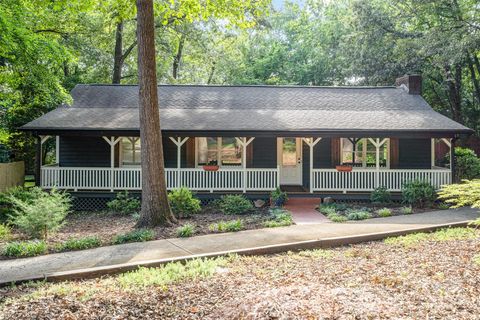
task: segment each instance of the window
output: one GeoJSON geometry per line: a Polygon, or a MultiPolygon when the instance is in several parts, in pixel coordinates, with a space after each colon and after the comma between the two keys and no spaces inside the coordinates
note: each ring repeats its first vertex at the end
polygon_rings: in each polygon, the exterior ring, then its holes
{"type": "Polygon", "coordinates": [[[243,148],[234,137],[226,137],[222,138],[218,137],[200,137],[196,139],[197,161],[197,165],[213,164],[217,164],[221,166],[238,166],[242,164],[242,156],[243,148]]]}
{"type": "Polygon", "coordinates": [[[140,137],[129,137],[127,138],[122,138],[121,143],[121,162],[122,166],[140,165],[140,156],[141,152],[140,137]]]}
{"type": "Polygon", "coordinates": [[[282,138],[282,165],[285,166],[296,166],[297,164],[297,153],[296,138],[282,138]]]}
{"type": "MultiPolygon", "coordinates": [[[[348,164],[357,167],[376,167],[376,147],[369,139],[365,138],[341,138],[342,164],[348,164]]],[[[380,167],[388,167],[389,143],[388,139],[380,148],[380,167]]],[[[380,141],[384,139],[382,138],[380,141]]]]}

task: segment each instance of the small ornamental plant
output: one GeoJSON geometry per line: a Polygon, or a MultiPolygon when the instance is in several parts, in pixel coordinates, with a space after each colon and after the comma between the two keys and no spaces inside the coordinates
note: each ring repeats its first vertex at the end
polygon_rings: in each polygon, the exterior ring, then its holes
{"type": "Polygon", "coordinates": [[[107,202],[107,207],[114,213],[125,215],[133,214],[138,212],[140,210],[141,204],[140,200],[134,197],[130,196],[129,192],[127,191],[117,193],[115,199],[111,200],[112,201],[107,202]]]}
{"type": "Polygon", "coordinates": [[[168,199],[172,210],[174,214],[177,218],[186,218],[191,216],[201,211],[201,204],[200,200],[194,197],[192,192],[187,188],[180,188],[171,191],[168,195],[168,199]]]}
{"type": "Polygon", "coordinates": [[[226,195],[221,197],[220,201],[218,203],[220,210],[225,214],[229,215],[233,215],[246,214],[254,209],[252,202],[242,195],[226,195]]]}

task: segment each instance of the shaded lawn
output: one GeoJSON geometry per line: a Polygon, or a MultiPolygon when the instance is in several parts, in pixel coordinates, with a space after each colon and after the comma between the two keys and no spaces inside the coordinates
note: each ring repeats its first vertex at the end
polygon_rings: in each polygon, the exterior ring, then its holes
{"type": "Polygon", "coordinates": [[[0,293],[5,297],[0,310],[5,319],[84,319],[88,318],[191,319],[275,319],[346,319],[397,318],[480,319],[480,231],[472,229],[457,228],[430,234],[415,235],[376,242],[328,250],[314,250],[276,255],[251,257],[232,257],[193,263],[184,267],[177,265],[156,269],[143,269],[139,271],[101,279],[53,284],[24,285],[13,288],[1,289],[0,293]]]}

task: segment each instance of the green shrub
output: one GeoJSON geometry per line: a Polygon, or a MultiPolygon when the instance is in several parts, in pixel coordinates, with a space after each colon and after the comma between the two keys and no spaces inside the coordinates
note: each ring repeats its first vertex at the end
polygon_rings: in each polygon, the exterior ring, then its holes
{"type": "Polygon", "coordinates": [[[388,217],[392,215],[392,210],[388,208],[383,208],[376,211],[376,212],[379,217],[388,217]]]}
{"type": "Polygon", "coordinates": [[[337,214],[331,214],[327,217],[333,222],[338,223],[342,223],[347,221],[348,220],[345,216],[337,214]]]}
{"type": "Polygon", "coordinates": [[[373,192],[371,193],[370,198],[371,202],[375,204],[386,204],[390,203],[391,199],[391,194],[386,187],[377,187],[379,188],[375,188],[373,192]]]}
{"type": "Polygon", "coordinates": [[[363,220],[371,218],[371,214],[368,211],[364,210],[352,210],[348,212],[347,217],[348,220],[363,220]]]}
{"type": "Polygon", "coordinates": [[[10,257],[29,257],[38,255],[43,254],[47,252],[47,245],[45,241],[38,241],[18,241],[7,243],[3,251],[3,255],[10,257]]]}
{"type": "Polygon", "coordinates": [[[13,187],[2,193],[0,193],[0,222],[11,222],[15,214],[14,209],[15,206],[13,198],[29,204],[33,203],[37,199],[44,196],[44,192],[41,188],[37,187],[28,188],[17,186],[19,187],[13,187]]]}
{"type": "Polygon", "coordinates": [[[241,195],[226,195],[221,197],[221,201],[219,203],[219,207],[221,211],[225,214],[230,215],[244,214],[249,212],[249,211],[253,210],[253,205],[250,200],[248,200],[245,196],[241,195]]]}
{"type": "Polygon", "coordinates": [[[168,199],[173,212],[177,218],[183,218],[188,217],[201,211],[200,200],[194,197],[192,193],[189,189],[185,188],[180,188],[171,191],[168,195],[168,199]]]}
{"type": "Polygon", "coordinates": [[[450,208],[450,207],[447,203],[441,202],[439,203],[438,204],[438,209],[442,210],[446,210],[450,208]]]}
{"type": "Polygon", "coordinates": [[[129,195],[128,191],[124,191],[116,194],[116,198],[108,202],[107,201],[107,206],[112,212],[126,215],[131,214],[137,213],[140,209],[141,205],[141,201],[138,199],[129,195]]]}
{"type": "Polygon", "coordinates": [[[413,206],[416,206],[422,208],[428,205],[432,204],[436,197],[435,189],[429,182],[425,181],[418,180],[415,180],[404,183],[402,187],[402,194],[403,202],[413,206]]]}
{"type": "Polygon", "coordinates": [[[195,230],[195,226],[192,224],[188,223],[186,224],[181,226],[176,229],[176,233],[178,237],[190,237],[194,234],[195,230]]]}
{"type": "Polygon", "coordinates": [[[273,203],[272,204],[280,207],[284,205],[288,199],[287,194],[286,192],[280,191],[282,190],[278,187],[270,193],[270,197],[273,203]]]}
{"type": "Polygon", "coordinates": [[[410,206],[405,206],[400,209],[400,210],[402,214],[412,214],[413,212],[413,208],[410,206]]]}
{"type": "Polygon", "coordinates": [[[113,242],[114,244],[118,244],[134,242],[142,242],[149,241],[154,239],[155,235],[154,231],[149,229],[139,229],[124,234],[118,235],[114,238],[113,242]]]}
{"type": "Polygon", "coordinates": [[[290,212],[286,210],[277,208],[271,210],[270,213],[272,217],[270,220],[264,222],[264,226],[269,228],[276,227],[289,226],[293,224],[293,219],[290,212]]]}
{"type": "Polygon", "coordinates": [[[480,178],[480,160],[473,150],[467,148],[457,147],[455,149],[455,171],[456,177],[458,182],[463,179],[467,179],[470,180],[480,178]]]}
{"type": "Polygon", "coordinates": [[[320,212],[327,216],[328,216],[332,214],[337,214],[337,211],[335,207],[333,206],[331,206],[321,205],[319,209],[320,212]]]}
{"type": "Polygon", "coordinates": [[[244,225],[242,220],[240,219],[236,219],[238,220],[226,221],[221,221],[217,223],[210,224],[209,226],[209,230],[213,232],[236,232],[244,229],[244,225]]]}
{"type": "Polygon", "coordinates": [[[76,238],[70,238],[59,246],[58,250],[63,251],[81,250],[88,249],[98,247],[102,244],[99,238],[95,236],[90,236],[88,237],[80,238],[74,239],[76,238]]]}
{"type": "Polygon", "coordinates": [[[29,200],[21,200],[15,197],[11,197],[10,199],[14,205],[14,214],[12,217],[12,223],[25,233],[31,237],[41,238],[46,239],[49,232],[56,232],[63,224],[65,218],[69,212],[71,207],[71,200],[68,194],[54,190],[53,189],[50,193],[44,192],[32,202],[29,200]]]}
{"type": "Polygon", "coordinates": [[[12,235],[11,229],[8,225],[0,224],[0,241],[6,241],[10,239],[11,239],[12,235]]]}
{"type": "Polygon", "coordinates": [[[438,194],[440,199],[444,201],[445,203],[454,205],[451,207],[456,208],[466,206],[471,206],[475,208],[480,208],[480,179],[473,180],[465,180],[459,184],[444,185],[438,194]]]}

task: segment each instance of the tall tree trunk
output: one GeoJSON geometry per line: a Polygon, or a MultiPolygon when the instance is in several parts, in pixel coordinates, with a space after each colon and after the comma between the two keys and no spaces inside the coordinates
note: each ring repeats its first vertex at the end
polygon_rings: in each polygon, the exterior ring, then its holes
{"type": "Polygon", "coordinates": [[[176,56],[175,55],[172,67],[172,75],[174,79],[177,79],[180,62],[182,57],[185,40],[185,35],[182,33],[180,38],[176,56]]]}
{"type": "Polygon", "coordinates": [[[477,99],[477,102],[480,103],[480,86],[479,81],[477,78],[473,62],[470,56],[471,55],[467,53],[467,62],[471,76],[472,81],[474,86],[475,95],[477,99]]]}
{"type": "Polygon", "coordinates": [[[114,61],[112,80],[112,84],[120,84],[121,80],[121,74],[123,63],[123,58],[122,54],[123,48],[123,21],[121,21],[117,24],[116,29],[115,38],[114,61]]]}
{"type": "Polygon", "coordinates": [[[463,123],[461,115],[462,111],[461,104],[461,76],[462,68],[460,64],[454,66],[453,73],[450,67],[446,67],[447,74],[448,94],[451,111],[453,120],[458,122],[463,123]]]}
{"type": "Polygon", "coordinates": [[[215,71],[216,67],[216,63],[217,62],[213,61],[211,69],[209,75],[208,79],[207,84],[211,84],[215,71]]]}
{"type": "Polygon", "coordinates": [[[149,226],[154,226],[176,222],[175,218],[172,213],[168,202],[166,186],[162,140],[160,124],[156,72],[155,54],[154,31],[153,0],[137,0],[137,29],[138,53],[139,108],[141,151],[142,185],[142,206],[138,226],[142,227],[149,226]]]}

